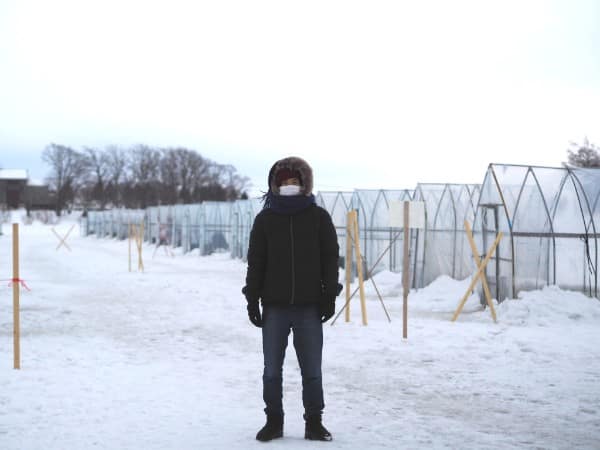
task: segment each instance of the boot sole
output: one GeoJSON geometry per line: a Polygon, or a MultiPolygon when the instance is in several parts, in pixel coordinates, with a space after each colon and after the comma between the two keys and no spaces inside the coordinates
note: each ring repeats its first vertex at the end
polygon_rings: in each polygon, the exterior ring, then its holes
{"type": "Polygon", "coordinates": [[[323,437],[311,435],[306,433],[304,438],[307,440],[318,441],[328,441],[326,442],[332,441],[332,436],[323,437]]]}

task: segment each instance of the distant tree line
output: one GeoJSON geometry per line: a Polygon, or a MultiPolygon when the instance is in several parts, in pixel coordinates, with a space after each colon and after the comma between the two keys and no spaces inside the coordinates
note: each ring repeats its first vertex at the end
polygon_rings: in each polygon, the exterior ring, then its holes
{"type": "Polygon", "coordinates": [[[589,140],[585,137],[583,144],[571,142],[571,148],[567,150],[568,156],[568,163],[573,166],[580,167],[600,168],[600,148],[597,146],[589,142],[589,140]]]}
{"type": "Polygon", "coordinates": [[[61,211],[75,207],[102,209],[109,207],[144,208],[161,204],[193,203],[210,200],[227,201],[247,197],[249,178],[239,175],[233,165],[216,163],[187,148],[156,148],[144,145],[138,145],[128,148],[111,146],[101,149],[87,147],[77,150],[67,146],[51,143],[43,150],[42,160],[51,167],[47,181],[56,195],[56,212],[60,215],[61,211]]]}

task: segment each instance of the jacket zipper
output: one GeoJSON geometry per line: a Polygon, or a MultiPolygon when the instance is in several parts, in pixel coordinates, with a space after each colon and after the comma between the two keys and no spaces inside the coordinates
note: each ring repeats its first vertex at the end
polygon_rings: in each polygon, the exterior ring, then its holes
{"type": "Polygon", "coordinates": [[[291,249],[291,262],[292,278],[291,285],[292,289],[291,298],[290,304],[293,305],[295,300],[295,263],[294,244],[293,221],[292,215],[290,218],[290,227],[291,249]]]}

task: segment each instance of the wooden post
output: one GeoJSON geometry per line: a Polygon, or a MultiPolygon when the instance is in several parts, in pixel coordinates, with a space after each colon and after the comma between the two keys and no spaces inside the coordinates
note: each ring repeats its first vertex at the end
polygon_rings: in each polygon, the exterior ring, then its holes
{"type": "Polygon", "coordinates": [[[354,235],[354,239],[356,258],[358,276],[362,318],[363,325],[368,325],[365,295],[364,288],[364,281],[362,267],[362,257],[360,249],[360,244],[358,224],[358,214],[354,211],[353,223],[354,235]]]}
{"type": "Polygon", "coordinates": [[[139,225],[129,223],[129,246],[128,250],[129,260],[129,270],[131,273],[132,267],[132,250],[131,252],[132,240],[135,244],[135,248],[137,249],[138,261],[138,271],[144,271],[143,257],[142,253],[143,245],[143,240],[144,226],[143,222],[139,225]]]}
{"type": "Polygon", "coordinates": [[[138,270],[144,271],[144,268],[142,254],[143,237],[144,229],[144,224],[143,221],[140,225],[139,229],[138,240],[138,270]]]}
{"type": "MultiPolygon", "coordinates": [[[[478,268],[481,263],[481,257],[478,252],[473,236],[471,228],[469,222],[465,220],[464,224],[467,235],[468,240],[471,248],[473,257],[478,268]]],[[[497,319],[495,309],[493,305],[492,299],[487,280],[484,270],[481,275],[485,298],[490,310],[494,322],[497,322],[497,319]]]]}
{"type": "Polygon", "coordinates": [[[352,271],[352,233],[354,220],[354,216],[356,213],[354,210],[347,213],[346,232],[346,248],[345,271],[346,280],[345,293],[346,302],[345,321],[348,322],[350,321],[350,290],[352,271]]]}
{"type": "Polygon", "coordinates": [[[403,324],[403,338],[407,339],[407,319],[408,307],[409,283],[409,231],[409,202],[405,200],[403,207],[403,238],[404,242],[403,255],[403,324]]]}
{"type": "Polygon", "coordinates": [[[19,229],[17,223],[13,223],[12,227],[13,247],[13,278],[12,282],[13,292],[13,330],[14,352],[14,369],[20,369],[20,320],[19,291],[20,287],[19,278],[19,229]]]}
{"type": "Polygon", "coordinates": [[[356,209],[347,213],[346,236],[346,302],[343,308],[337,314],[331,323],[332,326],[345,308],[346,312],[345,316],[347,323],[350,319],[349,309],[350,301],[359,290],[360,292],[362,320],[363,325],[368,325],[364,287],[364,280],[362,268],[363,259],[360,250],[360,245],[358,225],[358,217],[356,209]],[[354,248],[358,274],[359,286],[350,294],[350,283],[352,263],[352,241],[354,241],[354,248]]]}
{"type": "Polygon", "coordinates": [[[132,225],[133,224],[129,223],[128,228],[128,264],[129,272],[131,272],[131,254],[132,234],[132,225]]]}

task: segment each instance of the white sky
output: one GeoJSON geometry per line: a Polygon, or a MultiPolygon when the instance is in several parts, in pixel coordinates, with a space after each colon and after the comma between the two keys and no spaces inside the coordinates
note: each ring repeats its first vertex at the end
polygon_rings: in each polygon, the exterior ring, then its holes
{"type": "Polygon", "coordinates": [[[42,178],[47,172],[40,155],[46,144],[55,142],[76,147],[143,143],[159,146],[187,146],[220,163],[230,163],[254,181],[254,193],[266,188],[266,173],[274,160],[291,155],[303,156],[314,168],[316,189],[411,188],[418,182],[481,182],[489,162],[499,162],[558,166],[565,158],[569,141],[600,141],[600,1],[371,1],[357,2],[166,1],[0,0],[0,166],[29,169],[32,177],[42,178]]]}

